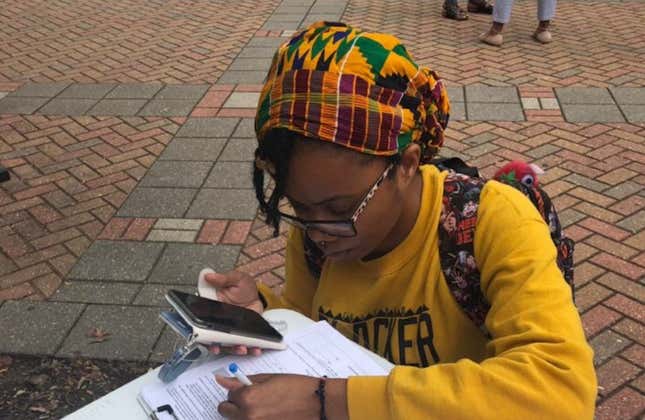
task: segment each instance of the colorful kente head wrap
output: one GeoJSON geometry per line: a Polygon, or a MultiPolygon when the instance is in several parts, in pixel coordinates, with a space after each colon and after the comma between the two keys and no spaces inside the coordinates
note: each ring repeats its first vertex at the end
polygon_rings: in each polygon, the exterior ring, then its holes
{"type": "Polygon", "coordinates": [[[276,51],[259,101],[256,119],[256,133],[260,143],[268,131],[275,128],[285,128],[308,137],[338,144],[363,153],[385,156],[393,155],[400,152],[412,142],[418,142],[424,150],[423,157],[426,161],[436,154],[443,141],[443,132],[448,123],[450,106],[445,86],[435,72],[417,65],[397,38],[387,34],[364,32],[341,23],[319,22],[296,34],[276,51]]]}

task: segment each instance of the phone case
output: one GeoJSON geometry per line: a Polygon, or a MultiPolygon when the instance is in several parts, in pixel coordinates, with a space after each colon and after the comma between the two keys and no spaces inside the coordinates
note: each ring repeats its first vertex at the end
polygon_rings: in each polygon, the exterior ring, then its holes
{"type": "Polygon", "coordinates": [[[162,315],[162,319],[168,323],[175,331],[181,330],[180,334],[184,334],[187,329],[186,325],[192,330],[190,334],[193,341],[206,345],[212,344],[235,345],[244,345],[248,347],[256,347],[264,349],[272,349],[281,350],[286,349],[286,345],[284,341],[278,342],[256,338],[221,332],[204,328],[191,322],[189,318],[183,314],[181,308],[173,302],[167,294],[166,298],[183,322],[181,327],[177,325],[177,320],[172,317],[162,315]]]}

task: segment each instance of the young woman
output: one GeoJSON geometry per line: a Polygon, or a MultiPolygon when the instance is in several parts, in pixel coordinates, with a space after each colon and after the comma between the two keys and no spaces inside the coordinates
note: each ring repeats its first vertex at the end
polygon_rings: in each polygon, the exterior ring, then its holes
{"type": "Polygon", "coordinates": [[[389,35],[365,32],[340,24],[318,23],[297,34],[276,53],[260,101],[255,124],[259,143],[253,176],[257,194],[268,223],[277,228],[280,219],[293,223],[287,249],[285,290],[280,298],[273,295],[270,290],[243,273],[214,274],[209,277],[223,300],[257,310],[280,307],[294,309],[316,320],[325,319],[344,334],[397,364],[388,376],[325,379],[292,375],[258,375],[252,386],[244,387],[234,379],[218,378],[219,383],[229,389],[229,399],[217,408],[224,416],[237,419],[328,419],[529,418],[592,419],[597,388],[592,358],[570,290],[556,264],[556,252],[547,227],[532,204],[519,191],[491,180],[482,188],[475,226],[468,226],[451,215],[441,217],[446,173],[423,163],[438,151],[448,119],[449,105],[444,86],[435,73],[417,66],[397,39],[389,35]],[[483,331],[466,316],[446,282],[440,263],[438,228],[440,222],[460,235],[474,234],[474,253],[482,297],[490,304],[483,331]],[[280,200],[289,200],[296,217],[279,212],[280,200]],[[276,184],[269,197],[265,197],[264,177],[267,173],[276,184]],[[323,387],[324,399],[314,392],[323,387]]]}

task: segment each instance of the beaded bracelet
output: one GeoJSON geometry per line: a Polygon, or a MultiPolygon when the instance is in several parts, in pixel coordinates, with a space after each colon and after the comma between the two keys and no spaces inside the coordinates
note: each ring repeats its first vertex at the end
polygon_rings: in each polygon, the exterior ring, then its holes
{"type": "Polygon", "coordinates": [[[318,387],[315,393],[318,397],[320,402],[320,420],[327,420],[325,408],[325,387],[327,376],[324,376],[319,379],[319,382],[318,387]]]}

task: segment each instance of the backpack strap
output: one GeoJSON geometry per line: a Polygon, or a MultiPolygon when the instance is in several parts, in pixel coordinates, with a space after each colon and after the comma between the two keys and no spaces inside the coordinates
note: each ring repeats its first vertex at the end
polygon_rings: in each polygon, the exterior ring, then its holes
{"type": "Polygon", "coordinates": [[[485,328],[484,322],[490,307],[481,289],[480,273],[476,265],[474,253],[474,238],[480,194],[485,182],[482,178],[471,177],[451,171],[445,178],[441,212],[438,231],[439,235],[439,251],[441,267],[448,286],[458,304],[475,325],[484,331],[489,336],[485,328]]]}

